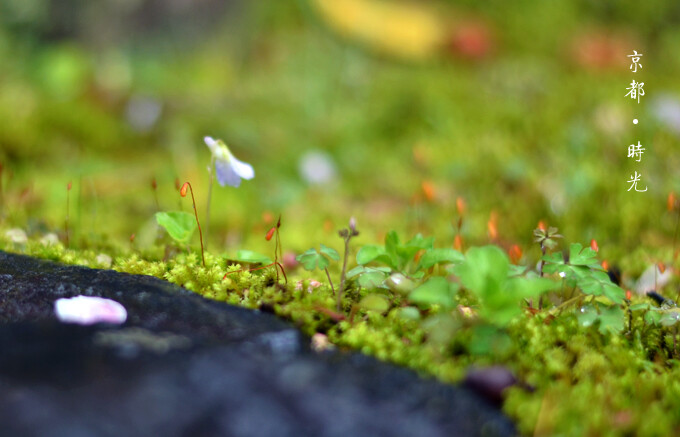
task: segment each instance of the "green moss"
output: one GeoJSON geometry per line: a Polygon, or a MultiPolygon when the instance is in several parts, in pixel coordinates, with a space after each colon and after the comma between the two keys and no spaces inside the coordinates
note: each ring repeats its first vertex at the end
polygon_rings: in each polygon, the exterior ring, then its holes
{"type": "MultiPolygon", "coordinates": [[[[444,341],[436,340],[436,331],[423,329],[419,321],[401,317],[402,296],[385,291],[392,308],[384,314],[360,309],[356,304],[368,293],[351,283],[343,301],[343,321],[335,320],[335,294],[329,285],[323,283],[315,288],[299,271],[291,276],[288,284],[276,283],[276,271],[271,268],[253,271],[244,270],[240,265],[228,265],[225,258],[207,252],[205,268],[196,253],[179,253],[166,260],[150,259],[128,249],[111,248],[112,268],[121,272],[154,276],[182,286],[208,298],[250,308],[266,305],[298,326],[308,335],[323,331],[336,346],[360,351],[382,360],[400,364],[447,382],[460,381],[469,365],[502,364],[510,368],[532,391],[517,386],[507,390],[503,410],[515,420],[523,434],[576,435],[658,435],[680,428],[680,367],[676,361],[666,359],[673,346],[670,329],[645,324],[643,311],[633,312],[632,332],[602,335],[596,327],[582,328],[574,314],[566,312],[553,320],[544,315],[516,317],[505,329],[495,331],[509,341],[510,348],[502,351],[492,348],[484,352],[477,351],[478,334],[469,319],[460,319],[444,341]]],[[[61,244],[45,245],[33,239],[19,245],[0,239],[1,248],[70,264],[98,267],[102,260],[100,251],[67,249],[61,244]]],[[[457,302],[474,307],[478,304],[469,293],[461,292],[456,296],[457,302]]],[[[429,310],[431,315],[445,316],[446,312],[436,306],[429,310]]],[[[315,279],[324,279],[319,272],[315,279]]]]}

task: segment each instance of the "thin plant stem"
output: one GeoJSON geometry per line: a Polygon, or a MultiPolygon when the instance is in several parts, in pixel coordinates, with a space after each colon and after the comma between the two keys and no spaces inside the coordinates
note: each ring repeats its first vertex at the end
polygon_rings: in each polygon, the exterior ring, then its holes
{"type": "Polygon", "coordinates": [[[340,286],[337,292],[337,308],[339,312],[341,309],[341,302],[342,294],[344,290],[347,264],[349,252],[349,242],[351,238],[351,230],[348,230],[348,235],[344,239],[345,243],[342,272],[341,273],[341,279],[340,286]]]}
{"type": "Polygon", "coordinates": [[[329,283],[334,294],[335,294],[335,290],[329,273],[327,267],[323,269],[324,270],[327,276],[329,283]]]}
{"type": "Polygon", "coordinates": [[[673,240],[673,260],[674,262],[677,255],[676,252],[677,241],[678,231],[680,223],[680,208],[677,208],[676,221],[673,240]]]}
{"type": "Polygon", "coordinates": [[[156,211],[160,211],[159,201],[158,197],[157,186],[157,182],[155,178],[153,178],[151,184],[153,192],[154,200],[156,211]]]}
{"type": "Polygon", "coordinates": [[[190,192],[191,192],[193,208],[195,213],[195,217],[196,219],[199,232],[201,247],[202,263],[205,268],[204,248],[202,231],[198,217],[197,210],[195,202],[195,199],[192,186],[191,186],[190,182],[185,182],[185,185],[188,185],[190,192]]]}
{"type": "Polygon", "coordinates": [[[69,248],[69,221],[70,199],[70,193],[72,185],[70,181],[67,185],[67,192],[66,207],[65,228],[66,247],[69,248]]]}
{"type": "Polygon", "coordinates": [[[209,174],[209,181],[207,198],[206,215],[206,248],[207,250],[209,240],[210,222],[211,201],[213,184],[214,158],[208,168],[209,174]]]}

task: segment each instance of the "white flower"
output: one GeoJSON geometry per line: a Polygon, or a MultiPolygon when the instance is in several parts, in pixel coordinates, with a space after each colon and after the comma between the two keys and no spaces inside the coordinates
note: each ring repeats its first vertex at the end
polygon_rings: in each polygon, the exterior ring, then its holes
{"type": "Polygon", "coordinates": [[[204,140],[206,144],[211,151],[215,164],[217,179],[221,186],[229,185],[235,187],[240,186],[241,178],[249,180],[254,177],[254,171],[251,165],[235,158],[223,141],[214,139],[206,136],[204,140]]]}
{"type": "Polygon", "coordinates": [[[70,323],[74,323],[82,325],[90,325],[96,323],[104,323],[121,324],[125,322],[127,318],[127,312],[124,306],[117,302],[112,300],[99,297],[87,296],[80,295],[72,298],[61,298],[56,300],[54,304],[54,308],[56,316],[61,322],[70,323]]]}

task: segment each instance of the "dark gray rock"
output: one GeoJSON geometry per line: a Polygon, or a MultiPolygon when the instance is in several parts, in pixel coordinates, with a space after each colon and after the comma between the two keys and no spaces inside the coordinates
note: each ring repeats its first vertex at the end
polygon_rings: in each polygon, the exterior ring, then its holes
{"type": "Polygon", "coordinates": [[[0,252],[0,420],[2,436],[292,436],[392,436],[515,435],[514,425],[497,410],[470,391],[419,377],[413,372],[360,354],[339,352],[316,354],[309,349],[309,339],[275,316],[207,300],[188,291],[154,278],[72,267],[0,252]],[[102,325],[82,326],[59,323],[53,314],[53,300],[80,294],[101,296],[117,300],[128,309],[128,321],[122,326],[102,325]]]}

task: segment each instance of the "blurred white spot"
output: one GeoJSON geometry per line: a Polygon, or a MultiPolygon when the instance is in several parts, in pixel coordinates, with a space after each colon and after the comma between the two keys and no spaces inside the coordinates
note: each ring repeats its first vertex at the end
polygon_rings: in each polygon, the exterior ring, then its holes
{"type": "Polygon", "coordinates": [[[655,119],[667,128],[677,134],[680,134],[680,101],[676,97],[666,94],[653,99],[650,104],[651,111],[655,119]]]}
{"type": "Polygon", "coordinates": [[[5,236],[7,239],[16,244],[25,244],[27,241],[27,236],[25,231],[19,228],[14,228],[6,231],[5,236]]]}
{"type": "Polygon", "coordinates": [[[594,116],[595,127],[601,132],[607,135],[618,136],[624,132],[626,128],[626,113],[621,106],[612,104],[600,105],[595,111],[594,116]]]}
{"type": "Polygon", "coordinates": [[[142,96],[133,96],[128,102],[125,112],[126,119],[133,129],[140,132],[145,132],[150,130],[158,120],[162,111],[162,107],[161,103],[154,99],[142,96]]]}
{"type": "Polygon", "coordinates": [[[56,233],[49,233],[47,234],[46,234],[40,239],[40,243],[45,246],[57,245],[59,243],[59,239],[56,233]]]}
{"type": "Polygon", "coordinates": [[[98,255],[95,259],[96,263],[101,266],[107,268],[111,267],[112,263],[112,258],[108,255],[103,253],[98,255]]]}
{"type": "Polygon", "coordinates": [[[112,300],[99,297],[85,296],[80,295],[72,298],[62,298],[55,301],[54,308],[56,316],[61,322],[70,323],[74,323],[82,325],[89,325],[97,323],[104,323],[121,324],[125,322],[127,318],[127,310],[119,303],[112,300]]]}
{"type": "Polygon", "coordinates": [[[649,291],[657,291],[666,285],[670,281],[673,276],[672,269],[666,269],[662,274],[656,263],[648,267],[642,274],[636,283],[635,290],[638,294],[644,294],[649,291]]]}
{"type": "Polygon", "coordinates": [[[566,273],[564,272],[559,272],[559,276],[563,278],[566,277],[566,273]]]}
{"type": "Polygon", "coordinates": [[[334,181],[337,176],[336,166],[331,156],[325,152],[317,151],[308,151],[300,158],[299,165],[299,171],[302,178],[310,185],[317,185],[326,184],[334,181]]]}

